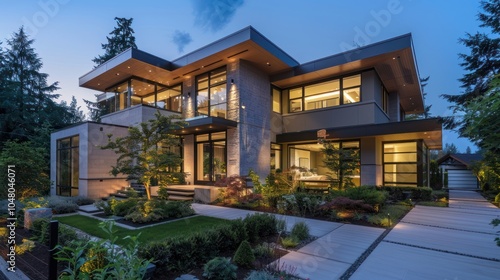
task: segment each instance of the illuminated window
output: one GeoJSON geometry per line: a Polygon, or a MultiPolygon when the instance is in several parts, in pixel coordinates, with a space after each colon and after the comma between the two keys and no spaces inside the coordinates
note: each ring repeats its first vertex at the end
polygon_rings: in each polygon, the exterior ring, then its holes
{"type": "Polygon", "coordinates": [[[273,88],[272,91],[272,106],[273,112],[280,113],[281,113],[281,91],[278,89],[277,88],[273,88]]]}
{"type": "Polygon", "coordinates": [[[418,176],[417,142],[403,142],[399,143],[384,143],[384,154],[383,158],[384,162],[384,185],[389,186],[417,186],[418,176]]]}
{"type": "Polygon", "coordinates": [[[220,68],[196,77],[197,93],[196,97],[197,113],[199,115],[204,115],[223,118],[227,118],[227,93],[226,68],[220,68]]]}
{"type": "Polygon", "coordinates": [[[341,79],[336,79],[313,84],[296,88],[289,89],[289,112],[295,112],[311,110],[336,106],[343,104],[357,103],[361,101],[361,74],[345,77],[341,79]]]}

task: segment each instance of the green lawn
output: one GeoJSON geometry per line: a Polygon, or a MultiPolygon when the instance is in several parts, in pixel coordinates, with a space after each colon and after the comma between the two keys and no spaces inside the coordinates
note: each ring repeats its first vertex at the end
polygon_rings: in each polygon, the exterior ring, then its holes
{"type": "MultiPolygon", "coordinates": [[[[146,228],[133,230],[129,230],[115,225],[114,229],[118,238],[117,243],[122,245],[126,242],[122,239],[127,236],[135,236],[141,233],[139,240],[140,243],[145,243],[164,239],[168,237],[185,236],[195,232],[202,231],[211,228],[216,225],[226,223],[226,220],[203,216],[196,216],[194,217],[146,228]]],[[[77,228],[93,236],[104,238],[109,238],[99,227],[100,220],[78,214],[74,215],[54,218],[61,223],[77,228]]]]}

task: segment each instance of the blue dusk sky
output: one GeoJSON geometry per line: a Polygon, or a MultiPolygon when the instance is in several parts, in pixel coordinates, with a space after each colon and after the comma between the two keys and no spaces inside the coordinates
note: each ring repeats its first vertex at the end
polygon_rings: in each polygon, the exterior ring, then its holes
{"type": "MultiPolygon", "coordinates": [[[[473,33],[480,30],[476,15],[480,10],[480,1],[386,0],[315,1],[281,0],[225,0],[155,1],[39,0],[3,1],[0,13],[0,41],[5,49],[7,39],[23,25],[31,38],[35,40],[33,45],[43,62],[43,72],[49,73],[49,82],[59,81],[61,99],[69,101],[75,96],[82,108],[86,111],[82,98],[93,100],[95,91],[78,87],[78,78],[93,69],[92,58],[104,53],[100,45],[106,42],[106,36],[115,26],[114,17],[133,18],[137,48],[168,60],[172,60],[241,29],[251,25],[299,62],[303,63],[348,50],[408,33],[412,33],[419,73],[421,77],[431,76],[426,90],[427,94],[426,103],[432,105],[432,116],[450,115],[449,104],[438,96],[442,94],[458,94],[462,92],[458,80],[465,72],[459,65],[458,53],[467,53],[468,49],[457,42],[466,32],[473,33]]],[[[461,152],[465,152],[467,146],[477,150],[470,142],[451,131],[443,131],[443,144],[454,143],[461,152]]]]}

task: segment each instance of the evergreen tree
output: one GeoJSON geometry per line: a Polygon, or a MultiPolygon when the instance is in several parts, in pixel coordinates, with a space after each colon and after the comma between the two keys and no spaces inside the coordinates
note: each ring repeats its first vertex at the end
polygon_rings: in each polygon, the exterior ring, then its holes
{"type": "MultiPolygon", "coordinates": [[[[461,66],[468,71],[460,80],[464,93],[457,95],[443,94],[442,97],[453,104],[451,107],[454,114],[465,112],[467,103],[472,101],[479,97],[483,96],[489,90],[489,85],[493,78],[500,73],[500,20],[500,0],[481,1],[482,12],[478,13],[478,18],[481,23],[479,27],[484,27],[491,30],[491,34],[482,33],[478,32],[475,34],[466,33],[465,37],[458,41],[470,49],[470,54],[458,54],[462,61],[461,66]]],[[[453,129],[457,128],[462,133],[468,124],[459,118],[452,116],[444,117],[445,128],[449,129],[453,129]]]]}
{"type": "MultiPolygon", "coordinates": [[[[429,118],[431,115],[430,110],[432,106],[433,105],[428,105],[424,107],[424,112],[419,114],[410,114],[405,117],[406,120],[425,119],[429,118]]],[[[425,91],[425,87],[426,87],[430,78],[430,76],[425,77],[427,78],[421,78],[420,81],[423,93],[424,105],[425,103],[425,102],[427,94],[425,91]]]]}
{"type": "MultiPolygon", "coordinates": [[[[88,118],[90,121],[101,122],[101,118],[107,111],[105,107],[101,104],[98,102],[96,102],[84,99],[84,101],[86,104],[89,114],[88,118]]],[[[97,94],[96,97],[97,99],[97,94]]]]}
{"type": "Polygon", "coordinates": [[[57,120],[61,116],[54,116],[54,110],[57,104],[54,101],[59,95],[53,93],[57,88],[58,83],[47,84],[47,80],[48,74],[38,72],[42,69],[42,63],[32,46],[33,41],[28,38],[22,26],[18,32],[13,34],[12,38],[6,42],[9,47],[5,53],[2,74],[4,80],[2,88],[0,92],[0,110],[2,113],[0,120],[0,129],[3,133],[0,137],[0,143],[10,139],[18,139],[22,141],[28,140],[34,133],[35,128],[39,127],[52,116],[56,126],[59,124],[57,120]]]}
{"type": "Polygon", "coordinates": [[[132,24],[133,18],[128,19],[124,18],[115,17],[115,21],[117,22],[117,27],[113,28],[115,29],[109,33],[111,36],[106,36],[107,40],[107,44],[100,44],[105,51],[104,55],[100,55],[96,57],[92,60],[96,65],[96,67],[107,61],[122,52],[129,48],[137,48],[135,41],[134,31],[131,26],[132,24]]]}

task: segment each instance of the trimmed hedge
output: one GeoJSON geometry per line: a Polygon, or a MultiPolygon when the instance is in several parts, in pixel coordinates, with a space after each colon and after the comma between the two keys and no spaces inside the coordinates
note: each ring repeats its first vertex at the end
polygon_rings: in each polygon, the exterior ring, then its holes
{"type": "Polygon", "coordinates": [[[248,216],[244,219],[233,220],[207,231],[194,233],[193,235],[166,239],[162,241],[149,243],[139,249],[139,257],[146,259],[153,259],[153,262],[159,267],[164,267],[169,271],[187,272],[191,269],[202,265],[222,252],[231,251],[235,251],[242,242],[251,240],[260,241],[260,238],[276,233],[276,218],[268,214],[258,214],[256,215],[248,216]]]}
{"type": "Polygon", "coordinates": [[[383,186],[382,189],[388,192],[390,197],[395,200],[404,200],[410,198],[414,200],[432,200],[432,189],[428,187],[416,187],[400,186],[402,187],[397,186],[393,187],[383,186]]]}

